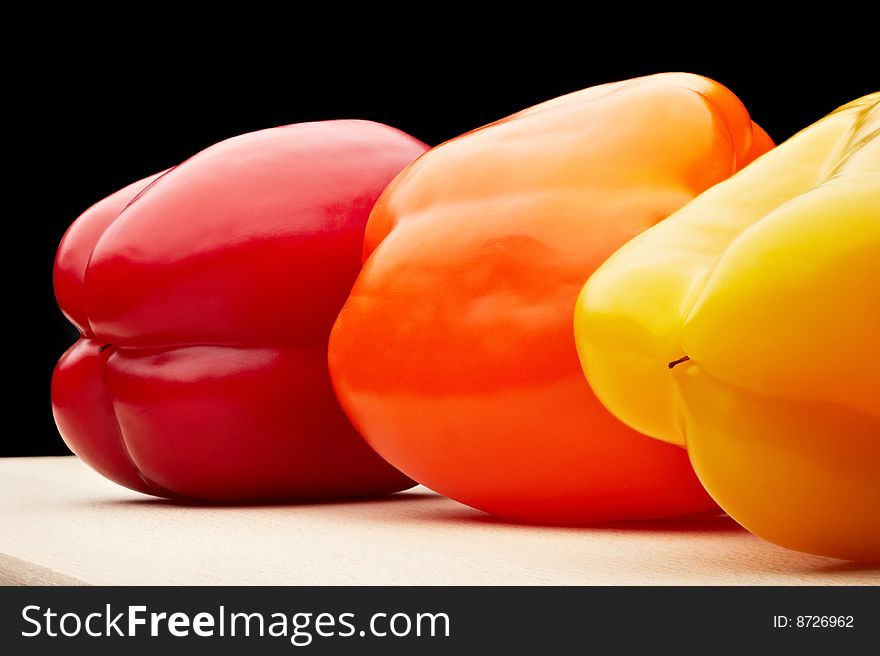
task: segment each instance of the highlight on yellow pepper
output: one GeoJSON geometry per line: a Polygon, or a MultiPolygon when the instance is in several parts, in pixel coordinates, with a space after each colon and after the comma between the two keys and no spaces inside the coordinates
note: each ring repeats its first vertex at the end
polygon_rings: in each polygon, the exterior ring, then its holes
{"type": "Polygon", "coordinates": [[[712,497],[735,520],[762,538],[799,551],[862,561],[880,560],[880,91],[839,108],[620,248],[589,278],[574,308],[576,343],[583,368],[596,395],[611,412],[637,430],[668,442],[686,445],[696,473],[712,497]]]}

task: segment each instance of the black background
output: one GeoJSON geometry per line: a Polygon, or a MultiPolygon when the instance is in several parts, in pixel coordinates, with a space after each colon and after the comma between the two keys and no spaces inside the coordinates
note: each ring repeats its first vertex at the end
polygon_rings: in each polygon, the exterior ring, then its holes
{"type": "Polygon", "coordinates": [[[302,22],[285,35],[249,33],[248,45],[237,39],[234,26],[211,44],[195,43],[158,31],[137,40],[125,31],[74,38],[72,43],[54,44],[50,64],[27,73],[19,95],[25,99],[22,130],[29,150],[38,154],[38,168],[27,169],[39,185],[27,219],[39,228],[41,249],[26,279],[37,288],[25,292],[30,299],[44,299],[27,315],[44,330],[38,345],[30,334],[19,350],[26,358],[21,385],[10,410],[14,429],[0,443],[0,455],[31,455],[67,453],[51,418],[49,383],[54,362],[75,339],[75,331],[57,310],[51,288],[51,271],[55,250],[64,230],[85,208],[124,185],[172,165],[212,143],[240,133],[293,122],[339,118],[366,118],[393,125],[432,145],[543,100],[592,85],[661,71],[680,70],[704,74],[729,86],[744,102],[754,117],[778,143],[845,102],[880,88],[876,54],[869,47],[871,41],[849,33],[845,45],[807,38],[798,43],[782,42],[766,28],[743,27],[734,37],[714,32],[660,29],[653,43],[616,33],[620,24],[582,26],[582,34],[557,34],[557,27],[533,26],[532,31],[502,32],[499,27],[433,31],[365,28],[357,38],[320,30],[305,44],[301,38],[313,28],[302,22]],[[602,32],[607,46],[594,42],[602,32]]]}

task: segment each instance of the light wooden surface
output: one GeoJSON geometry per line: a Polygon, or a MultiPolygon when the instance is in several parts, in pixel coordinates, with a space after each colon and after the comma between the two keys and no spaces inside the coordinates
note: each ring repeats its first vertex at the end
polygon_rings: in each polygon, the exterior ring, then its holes
{"type": "Polygon", "coordinates": [[[73,457],[0,459],[0,583],[148,585],[157,584],[389,584],[398,585],[421,584],[880,584],[879,569],[794,553],[758,540],[725,518],[581,529],[525,526],[499,521],[420,488],[380,500],[342,503],[240,507],[187,507],[140,495],[107,482],[73,457]]]}

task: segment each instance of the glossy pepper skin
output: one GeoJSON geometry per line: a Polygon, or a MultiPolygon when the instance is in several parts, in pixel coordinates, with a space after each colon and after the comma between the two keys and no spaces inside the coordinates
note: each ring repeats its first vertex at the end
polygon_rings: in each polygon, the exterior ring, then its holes
{"type": "Polygon", "coordinates": [[[325,362],[329,330],[359,270],[364,227],[372,205],[391,178],[427,147],[391,127],[364,121],[333,121],[286,126],[242,135],[212,146],[163,174],[137,182],[91,207],[69,228],[58,250],[53,280],[59,305],[83,335],[57,364],[52,383],[53,410],[60,432],[73,451],[100,473],[122,485],[153,495],[221,500],[300,499],[380,494],[407,488],[413,483],[374,453],[351,426],[335,398],[325,362]]]}
{"type": "Polygon", "coordinates": [[[773,542],[802,551],[857,560],[880,559],[880,165],[880,96],[880,92],[853,102],[806,129],[729,180],[708,191],[667,220],[628,243],[589,279],[577,304],[575,322],[579,350],[588,378],[600,399],[621,419],[652,436],[686,446],[701,481],[719,505],[746,528],[773,542]]]}
{"type": "Polygon", "coordinates": [[[619,246],[742,166],[772,145],[731,92],[711,80],[687,74],[666,74],[601,86],[552,100],[472,132],[433,149],[400,174],[380,198],[370,217],[365,242],[366,263],[330,335],[330,371],[342,404],[371,445],[390,462],[421,483],[470,506],[502,516],[533,522],[572,524],[607,520],[685,515],[715,508],[699,485],[681,448],[652,441],[621,424],[600,405],[582,379],[571,328],[571,311],[584,280],[619,246]]]}

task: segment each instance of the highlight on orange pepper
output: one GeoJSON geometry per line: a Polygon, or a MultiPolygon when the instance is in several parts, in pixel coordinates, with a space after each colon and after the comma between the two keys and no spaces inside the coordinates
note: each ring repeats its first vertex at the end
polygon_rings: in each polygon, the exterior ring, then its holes
{"type": "Polygon", "coordinates": [[[628,428],[605,410],[582,379],[571,327],[571,311],[584,280],[617,248],[772,147],[769,137],[753,123],[735,94],[714,81],[690,74],[663,74],[590,88],[549,101],[469,133],[429,151],[400,174],[380,197],[369,218],[364,247],[365,265],[331,333],[329,362],[335,389],[350,418],[374,449],[412,478],[453,499],[494,514],[532,522],[572,524],[609,520],[679,516],[717,509],[697,481],[682,447],[657,442],[628,428]]]}
{"type": "Polygon", "coordinates": [[[874,93],[836,110],[620,249],[588,280],[575,311],[576,340],[589,381],[603,403],[629,425],[665,441],[686,444],[696,472],[710,494],[736,521],[763,538],[800,551],[857,560],[880,560],[880,93],[874,93]]]}

